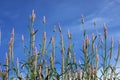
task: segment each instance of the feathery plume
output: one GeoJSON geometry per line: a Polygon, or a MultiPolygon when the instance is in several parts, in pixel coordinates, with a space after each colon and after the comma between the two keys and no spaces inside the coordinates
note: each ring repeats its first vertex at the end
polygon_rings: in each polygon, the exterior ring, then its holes
{"type": "Polygon", "coordinates": [[[33,24],[36,17],[34,10],[32,10],[32,14],[30,18],[31,18],[31,21],[33,24]]]}
{"type": "Polygon", "coordinates": [[[22,38],[22,43],[24,43],[24,35],[22,34],[21,40],[22,38]]]}
{"type": "Polygon", "coordinates": [[[60,24],[58,24],[58,28],[60,33],[62,32],[60,24]]]}
{"type": "Polygon", "coordinates": [[[43,16],[43,24],[47,23],[46,22],[46,18],[47,17],[43,16]]]}
{"type": "Polygon", "coordinates": [[[14,42],[14,28],[12,29],[11,38],[11,46],[13,46],[14,42]]]}
{"type": "Polygon", "coordinates": [[[16,64],[17,70],[19,67],[19,61],[17,57],[16,64]]]}
{"type": "Polygon", "coordinates": [[[14,63],[14,55],[13,50],[14,38],[14,29],[13,27],[11,36],[12,40],[11,50],[12,52],[11,51],[12,58],[12,63],[14,63]]]}
{"type": "Polygon", "coordinates": [[[53,33],[54,32],[56,32],[56,25],[54,25],[53,33]]]}
{"type": "Polygon", "coordinates": [[[19,69],[19,59],[17,58],[16,62],[17,72],[18,76],[20,76],[19,69]]]}
{"type": "Polygon", "coordinates": [[[72,35],[70,31],[69,32],[69,28],[67,33],[68,35],[68,39],[71,39],[72,37],[72,35]]]}
{"type": "Polygon", "coordinates": [[[46,40],[46,32],[44,32],[44,38],[43,36],[45,42],[46,40]]]}
{"type": "Polygon", "coordinates": [[[95,28],[96,26],[96,21],[93,22],[94,26],[95,28]]]}
{"type": "Polygon", "coordinates": [[[81,19],[83,25],[84,23],[84,16],[82,14],[81,19]]]}
{"type": "Polygon", "coordinates": [[[87,34],[85,40],[86,46],[87,48],[90,44],[90,40],[87,34]]]}
{"type": "Polygon", "coordinates": [[[104,36],[106,40],[107,34],[107,27],[105,23],[104,26],[104,36]]]}

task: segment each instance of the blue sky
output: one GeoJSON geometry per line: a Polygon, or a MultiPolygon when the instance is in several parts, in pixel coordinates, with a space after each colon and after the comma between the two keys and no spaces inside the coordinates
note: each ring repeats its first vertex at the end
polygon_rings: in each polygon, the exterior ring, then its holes
{"type": "Polygon", "coordinates": [[[15,48],[14,55],[15,57],[19,57],[22,58],[23,51],[21,39],[21,35],[24,34],[25,38],[25,44],[28,44],[29,39],[29,32],[27,27],[28,23],[28,18],[30,17],[32,9],[34,9],[36,14],[35,27],[37,29],[39,29],[39,31],[36,38],[36,43],[40,43],[40,40],[42,40],[42,33],[43,29],[46,30],[47,34],[47,39],[49,40],[53,33],[52,32],[55,24],[56,26],[59,22],[61,24],[63,32],[65,39],[65,43],[67,40],[66,36],[67,32],[67,30],[68,28],[71,32],[73,36],[73,41],[75,45],[75,53],[78,54],[79,52],[78,50],[81,48],[80,45],[83,42],[80,42],[82,34],[81,30],[81,15],[84,15],[85,19],[85,26],[89,33],[92,31],[94,31],[93,26],[93,21],[95,20],[97,24],[97,28],[98,32],[102,34],[103,32],[103,24],[106,23],[108,28],[107,27],[108,31],[109,38],[108,36],[108,41],[110,40],[111,36],[113,36],[115,40],[115,54],[117,51],[118,41],[120,38],[120,31],[119,33],[120,27],[120,1],[118,0],[0,0],[0,27],[2,34],[2,42],[0,48],[0,62],[4,62],[5,60],[5,55],[8,50],[8,44],[13,26],[15,30],[15,41],[14,50],[15,48]],[[43,28],[42,19],[43,16],[46,16],[47,24],[46,22],[45,29],[43,28]]]}

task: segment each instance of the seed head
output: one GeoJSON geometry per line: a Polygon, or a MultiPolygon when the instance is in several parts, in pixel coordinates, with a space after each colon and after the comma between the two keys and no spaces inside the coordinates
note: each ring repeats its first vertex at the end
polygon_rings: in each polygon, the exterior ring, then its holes
{"type": "Polygon", "coordinates": [[[51,43],[54,44],[54,37],[51,38],[51,43]]]}
{"type": "Polygon", "coordinates": [[[19,59],[17,57],[16,64],[18,70],[19,67],[19,59]]]}
{"type": "Polygon", "coordinates": [[[14,42],[14,28],[12,29],[11,38],[11,46],[13,46],[14,42]]]}
{"type": "Polygon", "coordinates": [[[96,27],[96,21],[94,21],[93,25],[94,23],[94,27],[96,27]]]}
{"type": "Polygon", "coordinates": [[[55,24],[53,32],[56,32],[56,26],[55,24]]]}
{"type": "Polygon", "coordinates": [[[105,23],[104,25],[104,36],[106,39],[107,35],[107,28],[105,23]]]}
{"type": "Polygon", "coordinates": [[[24,43],[24,35],[22,33],[22,43],[24,43]]]}
{"type": "Polygon", "coordinates": [[[82,18],[81,22],[82,20],[82,24],[84,24],[84,16],[82,14],[81,18],[82,18]]]}
{"type": "Polygon", "coordinates": [[[72,35],[70,31],[68,29],[67,35],[68,33],[68,39],[71,39],[72,37],[72,35]]]}
{"type": "Polygon", "coordinates": [[[58,24],[58,28],[60,33],[62,32],[60,24],[58,24]]]}
{"type": "Polygon", "coordinates": [[[14,35],[14,27],[12,30],[12,35],[14,35]]]}
{"type": "Polygon", "coordinates": [[[44,41],[46,41],[46,32],[44,32],[44,41]]]}
{"type": "Polygon", "coordinates": [[[90,44],[90,40],[87,34],[86,37],[85,41],[87,46],[91,45],[90,44]]]}
{"type": "Polygon", "coordinates": [[[30,18],[31,18],[31,21],[33,24],[36,17],[36,14],[35,16],[34,10],[32,10],[32,14],[30,18]]]}
{"type": "Polygon", "coordinates": [[[47,17],[43,16],[43,24],[47,23],[46,22],[46,18],[47,17]]]}

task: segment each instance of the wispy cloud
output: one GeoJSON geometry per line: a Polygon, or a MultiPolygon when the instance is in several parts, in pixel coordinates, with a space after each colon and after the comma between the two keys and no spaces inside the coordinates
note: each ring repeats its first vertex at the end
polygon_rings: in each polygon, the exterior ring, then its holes
{"type": "MultiPolygon", "coordinates": [[[[20,17],[20,13],[19,15],[18,11],[11,11],[7,10],[9,11],[4,10],[2,11],[1,12],[0,18],[4,20],[7,19],[5,18],[12,20],[10,21],[18,19],[20,17]]],[[[4,22],[6,22],[5,20],[4,22]]]]}
{"type": "MultiPolygon", "coordinates": [[[[120,26],[119,22],[120,20],[119,16],[120,12],[119,10],[120,6],[115,4],[117,3],[114,1],[108,0],[103,2],[105,3],[101,5],[100,6],[99,10],[96,11],[98,12],[94,12],[91,14],[87,14],[89,15],[85,16],[85,25],[87,28],[87,29],[91,30],[95,27],[93,27],[93,22],[96,21],[97,27],[97,29],[102,28],[103,28],[103,24],[105,23],[108,24],[108,28],[112,28],[112,27],[116,28],[120,28],[115,26],[120,26]]],[[[81,19],[77,19],[79,20],[75,20],[77,21],[76,24],[72,25],[75,27],[72,27],[72,31],[74,28],[76,34],[80,29],[81,23],[80,25],[81,19]],[[78,22],[80,23],[77,23],[78,22]]]]}

